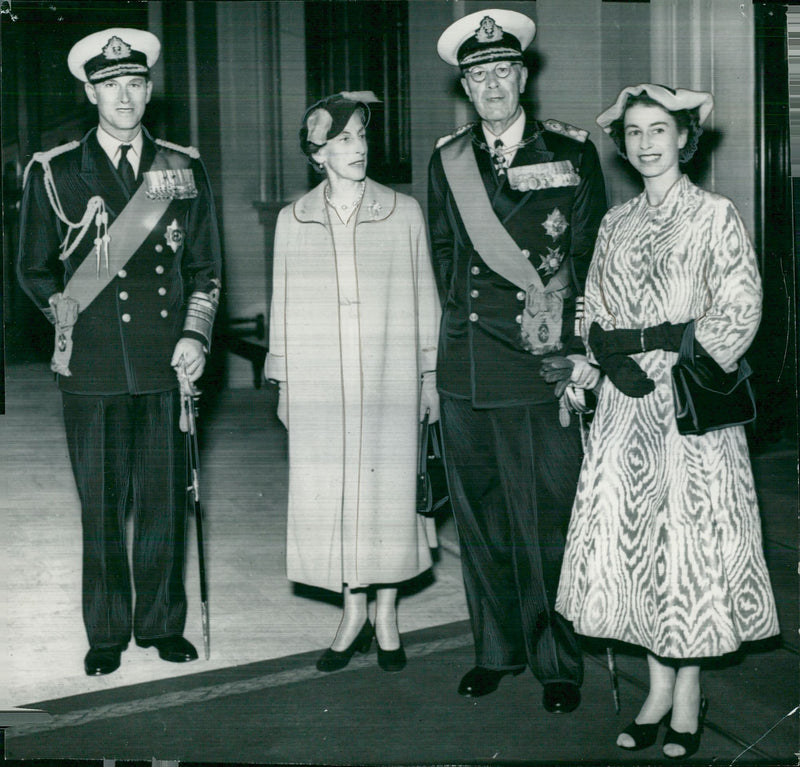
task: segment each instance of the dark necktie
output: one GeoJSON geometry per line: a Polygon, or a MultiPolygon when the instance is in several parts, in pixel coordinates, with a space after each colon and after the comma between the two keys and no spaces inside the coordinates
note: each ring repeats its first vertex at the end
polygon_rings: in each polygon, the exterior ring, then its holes
{"type": "Polygon", "coordinates": [[[121,157],[117,169],[129,193],[132,195],[136,187],[135,175],[131,164],[127,156],[128,150],[132,149],[131,145],[123,144],[118,148],[120,148],[121,157]]]}
{"type": "Polygon", "coordinates": [[[498,175],[504,175],[507,163],[506,159],[502,151],[504,147],[502,140],[498,139],[494,143],[494,151],[492,155],[495,168],[498,175]]]}

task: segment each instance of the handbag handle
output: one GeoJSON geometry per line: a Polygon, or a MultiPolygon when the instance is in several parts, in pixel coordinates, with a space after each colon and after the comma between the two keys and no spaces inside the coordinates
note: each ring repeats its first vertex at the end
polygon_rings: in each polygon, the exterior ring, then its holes
{"type": "Polygon", "coordinates": [[[689,363],[693,365],[695,357],[695,321],[693,318],[687,325],[684,331],[679,349],[677,364],[689,363]]]}
{"type": "MultiPolygon", "coordinates": [[[[677,364],[687,364],[694,365],[695,361],[695,320],[693,319],[688,324],[684,331],[679,349],[677,364]]],[[[738,375],[737,380],[740,381],[752,375],[752,370],[745,357],[741,357],[738,362],[738,375]]]]}

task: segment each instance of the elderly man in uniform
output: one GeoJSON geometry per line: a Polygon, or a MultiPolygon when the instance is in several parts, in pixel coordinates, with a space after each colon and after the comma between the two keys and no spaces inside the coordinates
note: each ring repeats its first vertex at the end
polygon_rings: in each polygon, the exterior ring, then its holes
{"type": "Polygon", "coordinates": [[[575,326],[576,310],[599,224],[607,208],[603,178],[596,151],[584,131],[554,120],[537,121],[519,106],[529,76],[521,54],[535,36],[535,22],[517,11],[489,10],[468,15],[448,27],[437,42],[440,58],[461,69],[461,84],[481,119],[438,141],[429,168],[429,222],[434,266],[443,308],[437,370],[447,470],[461,549],[463,573],[475,644],[476,666],[461,679],[459,694],[475,697],[493,692],[504,675],[520,673],[528,665],[543,685],[543,705],[549,712],[570,712],[579,705],[583,670],[581,652],[571,625],[553,610],[567,526],[581,462],[579,421],[569,413],[583,403],[582,390],[595,387],[600,373],[587,363],[575,326]]]}
{"type": "Polygon", "coordinates": [[[153,88],[148,72],[158,58],[161,44],[153,34],[137,29],[115,28],[91,34],[74,45],[67,60],[71,73],[84,83],[86,96],[98,109],[99,125],[80,140],[35,155],[25,174],[17,273],[22,287],[55,326],[55,349],[51,363],[61,390],[68,448],[82,508],[83,546],[83,614],[90,647],[83,664],[88,675],[108,674],[117,669],[132,634],[140,647],[155,647],[163,660],[182,663],[198,657],[195,648],[183,635],[187,605],[183,581],[185,538],[185,461],[182,444],[178,371],[188,386],[202,375],[219,298],[221,263],[218,229],[210,185],[197,151],[153,139],[141,124],[153,88]],[[136,601],[134,609],[125,533],[127,511],[134,515],[132,567],[136,601]]]}

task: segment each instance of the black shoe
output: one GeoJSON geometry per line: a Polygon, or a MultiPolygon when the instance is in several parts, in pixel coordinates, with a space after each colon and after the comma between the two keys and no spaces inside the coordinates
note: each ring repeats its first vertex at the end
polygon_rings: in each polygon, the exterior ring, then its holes
{"type": "Polygon", "coordinates": [[[194,646],[182,636],[178,635],[174,636],[151,639],[137,639],[136,644],[142,648],[155,647],[158,651],[159,657],[163,660],[178,663],[191,661],[197,659],[198,655],[194,646]]]}
{"type": "Polygon", "coordinates": [[[697,730],[693,733],[680,732],[673,730],[671,726],[667,728],[662,748],[668,744],[673,744],[678,745],[684,748],[684,753],[676,756],[671,756],[665,752],[664,756],[669,759],[678,760],[688,759],[697,751],[699,747],[705,718],[708,706],[708,702],[706,698],[701,698],[698,720],[697,730]]]}
{"type": "Polygon", "coordinates": [[[671,713],[671,709],[659,721],[654,723],[640,724],[633,720],[620,734],[625,734],[632,738],[634,742],[634,746],[625,746],[617,742],[617,746],[623,749],[631,751],[638,751],[650,747],[655,743],[661,724],[666,724],[669,720],[671,713]]]}
{"type": "Polygon", "coordinates": [[[326,672],[330,672],[338,670],[346,666],[356,651],[365,654],[369,652],[374,632],[371,622],[367,619],[358,634],[348,647],[342,651],[336,651],[328,648],[316,662],[316,666],[319,671],[326,672]]]}
{"type": "Polygon", "coordinates": [[[85,673],[90,676],[110,674],[120,667],[121,652],[125,650],[128,645],[116,645],[109,647],[94,647],[90,648],[85,657],[84,662],[85,673]]]}
{"type": "Polygon", "coordinates": [[[387,651],[382,649],[376,637],[376,643],[378,664],[384,671],[391,672],[397,672],[404,669],[407,662],[407,658],[402,643],[396,650],[387,651]]]}
{"type": "Polygon", "coordinates": [[[553,713],[569,713],[575,710],[579,705],[581,701],[580,689],[577,684],[566,682],[552,682],[544,684],[543,699],[543,705],[546,711],[553,713]]]}
{"type": "Polygon", "coordinates": [[[458,689],[458,693],[463,696],[470,697],[480,697],[494,692],[497,688],[502,678],[508,674],[519,675],[524,669],[504,670],[491,669],[480,666],[477,666],[472,669],[462,678],[458,689]]]}

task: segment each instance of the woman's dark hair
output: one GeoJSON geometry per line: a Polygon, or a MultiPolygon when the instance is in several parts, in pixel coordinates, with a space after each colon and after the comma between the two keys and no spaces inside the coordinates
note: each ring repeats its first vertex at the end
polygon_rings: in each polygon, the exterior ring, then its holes
{"type": "Polygon", "coordinates": [[[696,152],[699,139],[703,132],[699,122],[699,108],[675,110],[670,110],[643,91],[637,95],[629,94],[620,118],[612,122],[609,127],[609,135],[614,142],[621,157],[628,159],[625,150],[625,142],[624,119],[628,109],[635,105],[640,104],[648,106],[656,106],[669,113],[675,121],[679,131],[687,130],[687,140],[685,146],[679,151],[679,162],[683,164],[688,162],[696,152]]]}

